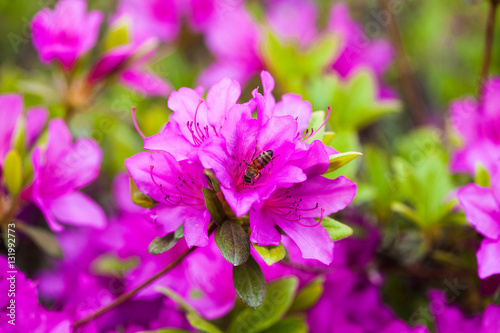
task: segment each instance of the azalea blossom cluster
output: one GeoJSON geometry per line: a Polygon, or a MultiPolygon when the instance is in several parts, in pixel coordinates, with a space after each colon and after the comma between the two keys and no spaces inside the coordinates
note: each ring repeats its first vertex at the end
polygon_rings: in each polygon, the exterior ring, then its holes
{"type": "Polygon", "coordinates": [[[161,132],[144,140],[144,148],[154,152],[144,152],[129,158],[125,164],[139,190],[158,203],[148,210],[160,237],[173,232],[182,225],[188,246],[205,246],[209,243],[207,230],[211,216],[204,199],[202,188],[210,188],[203,169],[212,169],[220,185],[221,196],[231,211],[226,214],[237,220],[247,215],[251,242],[260,246],[279,245],[282,232],[290,237],[299,247],[304,258],[316,259],[327,264],[333,260],[333,242],[325,228],[321,224],[321,219],[346,207],[356,195],[356,184],[344,177],[329,179],[322,176],[329,168],[329,156],[336,152],[313,137],[325,125],[326,121],[317,129],[308,128],[312,113],[311,105],[296,94],[285,94],[280,102],[276,102],[272,94],[274,80],[268,72],[263,71],[261,75],[263,86],[263,95],[256,89],[252,92],[253,98],[242,104],[237,103],[240,96],[240,86],[236,81],[224,79],[210,89],[205,100],[199,91],[187,88],[172,92],[167,104],[173,112],[169,121],[161,132]],[[255,111],[257,118],[251,117],[255,111]]]}
{"type": "Polygon", "coordinates": [[[455,153],[451,167],[454,172],[466,172],[472,175],[479,173],[486,173],[488,180],[481,184],[469,184],[459,190],[458,197],[468,220],[484,238],[477,253],[478,271],[479,277],[483,279],[500,272],[500,173],[500,78],[493,78],[485,84],[479,103],[470,99],[456,101],[451,107],[452,124],[464,139],[463,147],[455,153]]]}

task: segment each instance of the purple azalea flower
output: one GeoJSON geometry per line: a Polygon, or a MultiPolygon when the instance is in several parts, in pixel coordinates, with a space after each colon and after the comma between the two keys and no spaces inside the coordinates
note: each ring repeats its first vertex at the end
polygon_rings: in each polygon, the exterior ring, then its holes
{"type": "Polygon", "coordinates": [[[500,273],[500,173],[494,172],[491,179],[492,187],[482,187],[475,184],[470,184],[465,186],[458,191],[458,198],[462,207],[464,208],[467,221],[475,227],[477,231],[485,237],[481,244],[481,246],[477,253],[478,271],[479,277],[483,279],[492,275],[500,273]]]}
{"type": "Polygon", "coordinates": [[[360,24],[354,21],[350,18],[348,6],[343,3],[336,3],[331,8],[329,21],[327,25],[327,30],[337,34],[342,38],[342,42],[340,50],[336,59],[332,65],[332,67],[342,78],[346,78],[357,69],[364,67],[369,69],[377,76],[379,83],[379,98],[392,98],[396,96],[393,90],[382,83],[382,78],[383,74],[389,66],[395,55],[395,51],[390,43],[381,39],[370,40],[362,28],[360,24]]]}
{"type": "MultiPolygon", "coordinates": [[[[0,168],[3,163],[5,156],[13,146],[13,135],[16,129],[19,125],[23,109],[23,105],[22,96],[15,94],[0,94],[0,168]]],[[[25,130],[27,147],[30,147],[39,136],[47,119],[47,111],[41,107],[35,107],[27,110],[25,122],[26,128],[25,130]]]]}
{"type": "Polygon", "coordinates": [[[500,331],[500,306],[492,304],[487,307],[482,315],[476,315],[471,317],[467,317],[456,307],[448,305],[446,297],[444,293],[439,291],[434,290],[429,293],[431,304],[430,308],[434,315],[437,333],[452,333],[459,332],[482,333],[494,333],[500,331]]]}
{"type": "Polygon", "coordinates": [[[197,80],[202,86],[207,87],[212,85],[225,77],[236,80],[242,84],[244,84],[253,76],[263,69],[263,64],[259,53],[260,31],[257,25],[243,6],[239,5],[229,9],[224,15],[218,15],[205,31],[205,41],[208,48],[216,58],[215,62],[202,72],[197,80]]]}
{"type": "Polygon", "coordinates": [[[208,138],[221,135],[221,130],[230,114],[234,117],[242,113],[251,114],[253,108],[251,103],[241,105],[236,103],[240,97],[241,89],[238,82],[228,79],[223,79],[211,88],[207,94],[206,101],[201,97],[201,91],[188,88],[181,88],[177,91],[172,92],[168,101],[168,106],[173,112],[168,123],[160,133],[151,137],[145,138],[144,149],[155,151],[168,151],[177,159],[186,159],[195,155],[199,146],[208,138]]]}
{"type": "Polygon", "coordinates": [[[91,199],[86,195],[77,190],[87,185],[97,178],[102,157],[102,153],[96,142],[90,139],[77,139],[73,144],[71,134],[62,119],[54,119],[48,125],[48,139],[45,147],[38,146],[33,150],[32,159],[34,171],[34,179],[31,191],[32,200],[40,208],[52,230],[57,232],[62,230],[63,226],[58,222],[78,226],[90,226],[98,228],[104,227],[106,223],[106,217],[101,208],[91,199]]]}
{"type": "Polygon", "coordinates": [[[129,158],[124,162],[139,190],[148,195],[158,202],[156,206],[150,209],[151,216],[154,221],[159,236],[163,236],[168,233],[174,232],[179,226],[183,225],[186,241],[189,246],[206,246],[208,241],[207,227],[211,217],[205,206],[205,202],[201,189],[207,186],[202,167],[197,161],[184,160],[179,162],[170,154],[166,152],[151,153],[143,152],[129,158]]]}
{"type": "Polygon", "coordinates": [[[33,37],[33,43],[35,48],[38,52],[42,62],[47,64],[54,60],[58,60],[65,69],[71,69],[77,59],[89,50],[95,45],[100,27],[103,17],[102,13],[98,11],[92,11],[87,13],[85,0],[60,0],[53,10],[45,8],[38,12],[34,17],[31,23],[31,29],[33,37]]]}
{"type": "Polygon", "coordinates": [[[36,283],[26,278],[25,274],[9,264],[5,257],[1,255],[0,260],[1,271],[0,272],[0,290],[2,293],[0,300],[0,331],[6,333],[43,332],[53,332],[68,333],[72,332],[71,322],[65,314],[46,310],[44,307],[38,304],[37,285],[36,283]],[[15,296],[9,297],[8,295],[12,293],[11,288],[11,280],[7,280],[14,275],[14,290],[15,296]],[[12,307],[11,300],[15,300],[13,316],[8,316],[12,313],[8,306],[12,307]]]}
{"type": "Polygon", "coordinates": [[[119,2],[116,16],[113,21],[118,18],[123,19],[130,20],[133,27],[132,32],[132,39],[137,43],[141,43],[150,38],[154,38],[164,42],[172,42],[177,36],[181,26],[180,8],[178,7],[182,4],[175,0],[149,0],[145,1],[137,0],[120,0],[119,2]]]}
{"type": "Polygon", "coordinates": [[[316,176],[304,182],[296,184],[288,188],[281,188],[273,192],[269,198],[261,203],[253,205],[249,215],[252,233],[250,238],[252,242],[261,245],[278,245],[281,239],[281,235],[275,227],[280,227],[297,245],[301,250],[303,258],[316,259],[326,264],[330,264],[333,259],[333,242],[325,228],[313,218],[322,218],[343,209],[350,204],[356,193],[356,184],[344,177],[340,177],[332,180],[320,176],[316,176]]]}
{"type": "Polygon", "coordinates": [[[317,31],[316,22],[318,14],[317,6],[313,1],[305,0],[281,0],[277,1],[268,1],[268,6],[266,12],[267,16],[267,20],[272,28],[282,37],[286,39],[294,39],[303,45],[307,45],[311,43],[317,35],[317,31]]]}
{"type": "Polygon", "coordinates": [[[91,68],[86,78],[87,85],[95,85],[117,73],[119,82],[125,86],[146,96],[167,96],[172,88],[170,84],[158,76],[150,70],[144,68],[144,63],[153,56],[156,50],[157,42],[155,39],[149,39],[141,43],[132,42],[124,45],[117,46],[104,53],[91,68]],[[137,54],[145,51],[145,54],[140,57],[140,59],[130,63],[131,59],[137,54]]]}
{"type": "Polygon", "coordinates": [[[482,96],[479,104],[471,98],[457,101],[452,104],[450,109],[451,117],[451,122],[455,129],[460,133],[463,138],[463,147],[454,154],[451,166],[452,171],[457,172],[466,172],[474,176],[478,164],[481,164],[487,171],[491,172],[499,162],[500,158],[500,78],[493,78],[484,85],[482,96]]]}

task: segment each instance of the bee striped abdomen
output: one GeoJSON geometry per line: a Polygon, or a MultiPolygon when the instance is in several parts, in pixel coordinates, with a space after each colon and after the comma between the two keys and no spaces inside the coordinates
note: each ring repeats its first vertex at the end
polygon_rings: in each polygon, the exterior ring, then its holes
{"type": "Polygon", "coordinates": [[[254,180],[260,176],[260,171],[266,167],[269,164],[273,157],[273,150],[267,150],[258,155],[255,159],[252,160],[250,164],[247,165],[243,179],[245,183],[250,184],[254,180]]]}

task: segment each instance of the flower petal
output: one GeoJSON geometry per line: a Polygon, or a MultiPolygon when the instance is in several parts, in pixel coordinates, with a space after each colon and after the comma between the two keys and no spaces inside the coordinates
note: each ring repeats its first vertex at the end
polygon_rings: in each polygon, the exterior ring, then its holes
{"type": "Polygon", "coordinates": [[[500,273],[500,240],[492,240],[487,238],[482,241],[480,249],[477,252],[478,274],[481,279],[484,279],[490,276],[500,273]]]}
{"type": "Polygon", "coordinates": [[[227,78],[225,78],[215,85],[208,91],[206,100],[210,111],[208,115],[208,122],[212,125],[218,128],[222,125],[226,116],[228,110],[230,109],[235,105],[239,98],[241,93],[241,88],[238,82],[227,78]]]}
{"type": "Polygon", "coordinates": [[[131,68],[121,73],[120,78],[121,83],[134,90],[146,96],[162,96],[166,97],[172,88],[170,84],[155,74],[155,73],[138,68],[131,68]]]}
{"type": "Polygon", "coordinates": [[[250,241],[255,244],[263,246],[268,245],[278,245],[281,239],[281,235],[276,228],[275,214],[269,213],[265,211],[265,210],[251,208],[249,214],[251,230],[250,241]]]}
{"type": "Polygon", "coordinates": [[[491,239],[498,239],[500,235],[500,208],[498,202],[496,201],[490,188],[481,187],[475,184],[469,184],[459,190],[458,194],[458,198],[465,211],[467,221],[475,227],[478,232],[491,239]]]}
{"type": "MultiPolygon", "coordinates": [[[[312,227],[304,226],[296,222],[282,219],[277,219],[278,226],[294,241],[301,251],[303,259],[315,259],[326,264],[330,264],[333,259],[333,248],[334,244],[325,228],[320,225],[312,227]]],[[[302,220],[304,224],[313,225],[317,224],[315,220],[306,218],[302,220]]]]}
{"type": "Polygon", "coordinates": [[[67,224],[78,226],[88,226],[103,229],[106,225],[106,217],[101,207],[85,194],[78,192],[73,192],[60,197],[50,199],[48,202],[48,206],[55,219],[67,224]]]}

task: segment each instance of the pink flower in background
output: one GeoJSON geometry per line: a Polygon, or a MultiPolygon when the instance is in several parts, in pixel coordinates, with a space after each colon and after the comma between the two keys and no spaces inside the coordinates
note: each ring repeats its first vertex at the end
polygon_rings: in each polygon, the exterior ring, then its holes
{"type": "Polygon", "coordinates": [[[70,69],[74,66],[75,61],[94,46],[96,42],[99,30],[103,17],[102,13],[98,11],[87,12],[85,0],[61,0],[56,5],[54,10],[44,8],[36,14],[31,23],[31,29],[33,37],[33,43],[35,48],[38,52],[42,62],[47,64],[54,60],[58,60],[65,69],[70,69]]]}
{"type": "Polygon", "coordinates": [[[241,5],[230,8],[222,14],[217,16],[216,18],[205,31],[205,41],[208,48],[212,53],[216,59],[214,63],[204,70],[199,76],[198,81],[202,86],[207,87],[212,85],[225,77],[236,80],[243,85],[253,76],[263,69],[263,65],[259,52],[260,30],[248,12],[241,5]]]}
{"type": "Polygon", "coordinates": [[[332,65],[332,67],[342,78],[346,78],[357,69],[365,67],[372,71],[378,79],[379,83],[379,98],[393,98],[395,95],[391,88],[383,84],[382,79],[384,73],[387,69],[394,58],[395,52],[392,45],[387,41],[380,39],[370,40],[360,24],[352,20],[349,14],[349,10],[347,5],[343,3],[337,3],[331,7],[329,20],[327,24],[327,30],[341,36],[341,45],[340,50],[336,59],[332,65]]]}
{"type": "Polygon", "coordinates": [[[479,164],[490,172],[499,164],[500,156],[500,78],[491,78],[484,86],[480,102],[478,103],[472,98],[455,101],[450,107],[451,121],[454,128],[463,138],[463,147],[454,153],[451,168],[453,172],[466,172],[474,176],[479,164]]]}
{"type": "Polygon", "coordinates": [[[451,120],[453,127],[463,136],[463,147],[455,152],[451,166],[453,172],[467,172],[472,175],[476,173],[478,166],[482,166],[490,175],[490,187],[484,187],[474,184],[467,185],[459,190],[458,198],[465,211],[467,221],[475,227],[477,231],[485,237],[477,253],[478,269],[479,278],[483,278],[500,273],[500,140],[500,78],[493,78],[485,84],[479,104],[471,99],[458,100],[451,105],[451,120]]]}
{"type": "Polygon", "coordinates": [[[151,217],[154,221],[158,236],[163,236],[176,230],[179,226],[183,225],[186,241],[189,246],[206,246],[208,242],[207,228],[211,217],[205,206],[205,201],[201,189],[207,186],[202,167],[197,161],[184,160],[179,162],[170,154],[166,152],[151,153],[143,152],[126,159],[125,164],[130,174],[140,191],[152,197],[158,204],[150,209],[151,217]]]}
{"type": "Polygon", "coordinates": [[[132,27],[132,39],[135,43],[139,44],[150,38],[154,38],[164,42],[172,42],[178,35],[181,25],[180,9],[181,3],[175,0],[120,0],[118,6],[117,12],[113,21],[120,19],[129,20],[132,27]]]}
{"type": "MultiPolygon", "coordinates": [[[[18,127],[19,128],[23,110],[23,101],[21,96],[17,94],[0,94],[0,168],[3,163],[4,159],[7,154],[13,147],[13,135],[18,127]]],[[[42,130],[47,120],[47,111],[42,107],[35,107],[27,110],[25,124],[26,146],[30,147],[38,137],[42,130]]]]}
{"type": "Polygon", "coordinates": [[[448,303],[445,293],[435,290],[428,293],[431,303],[430,310],[432,311],[435,318],[437,333],[454,333],[459,332],[482,333],[495,333],[500,331],[500,306],[493,304],[491,304],[485,309],[483,314],[467,317],[458,307],[450,306],[448,303]]]}
{"type": "Polygon", "coordinates": [[[68,333],[72,332],[71,322],[66,314],[46,310],[43,306],[38,303],[37,283],[26,278],[26,275],[16,267],[10,264],[4,256],[0,256],[0,291],[3,295],[0,299],[0,331],[4,333],[46,332],[68,333]],[[15,307],[13,312],[7,307],[11,306],[15,307]],[[11,288],[11,283],[16,287],[11,288]],[[13,275],[15,279],[10,279],[13,275]],[[16,302],[11,305],[11,301],[16,302]],[[17,273],[12,274],[13,270],[17,273]]]}
{"type": "Polygon", "coordinates": [[[33,150],[32,159],[34,171],[34,179],[31,191],[31,196],[34,203],[40,208],[52,230],[57,232],[63,230],[61,223],[78,226],[89,226],[102,229],[106,223],[106,217],[101,207],[85,194],[77,190],[89,184],[97,178],[102,157],[102,153],[96,142],[90,139],[78,139],[73,143],[72,136],[62,119],[55,119],[49,122],[47,143],[43,146],[38,146],[33,150]]]}
{"type": "Polygon", "coordinates": [[[162,96],[166,97],[172,88],[170,84],[153,72],[145,67],[145,63],[154,56],[158,44],[155,39],[150,39],[139,44],[133,42],[126,44],[117,46],[107,51],[94,63],[85,80],[91,85],[97,84],[117,74],[119,82],[125,86],[145,96],[162,96]],[[135,59],[132,63],[131,59],[137,56],[138,54],[142,54],[139,59],[135,59]]]}
{"type": "Polygon", "coordinates": [[[467,221],[475,227],[477,231],[485,237],[481,244],[481,246],[477,253],[478,271],[479,277],[483,279],[492,275],[500,273],[500,175],[496,170],[492,175],[491,180],[492,188],[484,187],[474,184],[470,184],[465,186],[458,191],[458,198],[461,205],[464,209],[467,221]]]}
{"type": "Polygon", "coordinates": [[[318,9],[315,2],[307,0],[280,0],[278,1],[272,0],[267,2],[267,10],[266,12],[267,20],[272,28],[283,38],[288,39],[294,39],[303,45],[309,45],[317,36],[317,31],[316,22],[318,14],[318,9]]]}

